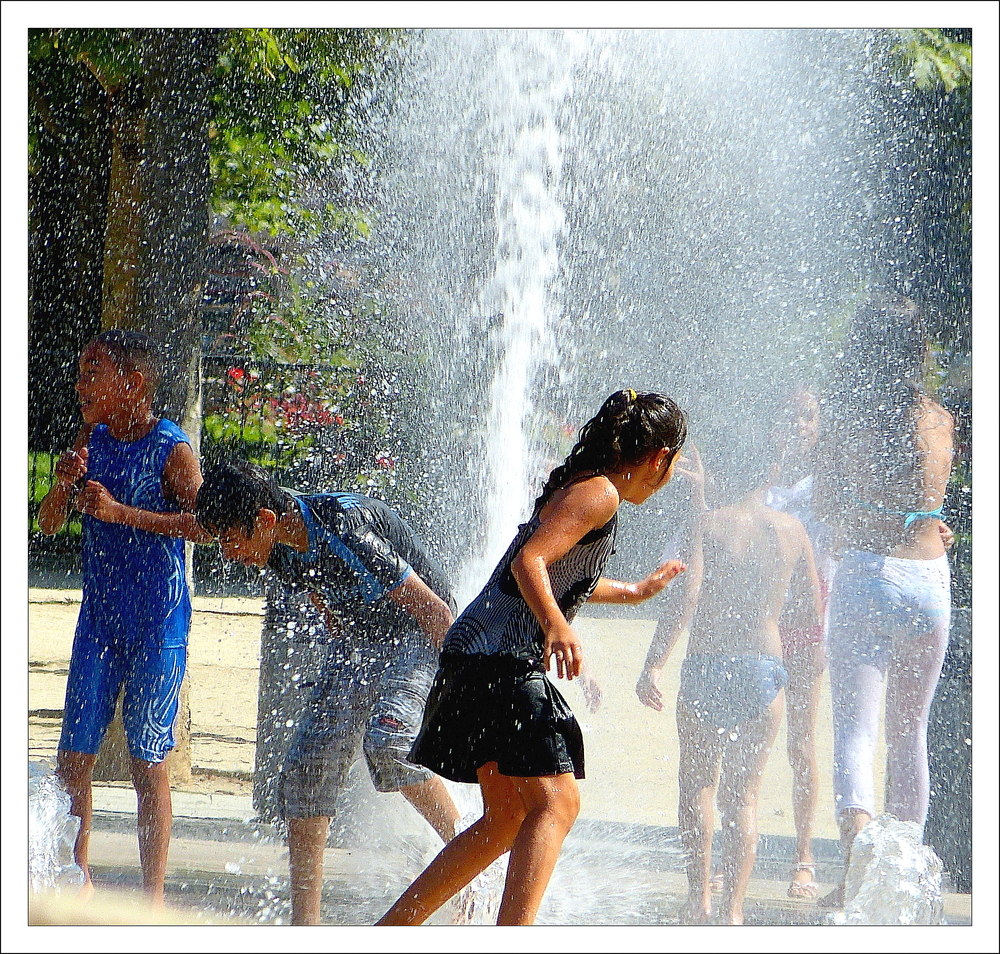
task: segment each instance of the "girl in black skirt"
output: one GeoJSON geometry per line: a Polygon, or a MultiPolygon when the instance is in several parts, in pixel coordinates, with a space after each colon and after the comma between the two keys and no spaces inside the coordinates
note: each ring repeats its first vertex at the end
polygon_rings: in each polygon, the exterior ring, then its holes
{"type": "Polygon", "coordinates": [[[662,395],[624,390],[611,395],[594,418],[585,425],[568,459],[552,472],[535,506],[485,587],[449,630],[411,760],[457,782],[479,782],[484,805],[483,816],[447,845],[378,923],[390,925],[419,924],[505,852],[511,853],[497,924],[532,924],[563,842],[579,811],[577,780],[585,775],[580,728],[562,696],[544,674],[553,660],[558,678],[579,677],[584,654],[570,623],[584,601],[638,603],[658,594],[684,567],[679,561],[667,562],[641,581],[628,583],[600,576],[613,550],[620,502],[641,504],[669,481],[686,435],[686,416],[672,400],[662,395]]]}

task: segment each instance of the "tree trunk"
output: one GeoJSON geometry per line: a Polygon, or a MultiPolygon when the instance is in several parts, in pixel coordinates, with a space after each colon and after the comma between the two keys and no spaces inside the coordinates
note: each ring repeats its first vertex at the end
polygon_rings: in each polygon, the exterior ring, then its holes
{"type": "Polygon", "coordinates": [[[136,328],[139,322],[137,290],[143,229],[142,215],[142,166],[146,127],[143,84],[139,77],[110,93],[108,98],[112,148],[107,199],[108,217],[105,241],[102,324],[104,328],[136,328]]]}
{"type": "Polygon", "coordinates": [[[198,366],[200,343],[200,307],[205,281],[210,199],[208,122],[210,118],[210,69],[218,42],[219,30],[154,30],[143,66],[148,103],[156,104],[147,110],[145,159],[142,167],[144,240],[140,253],[138,327],[164,340],[167,350],[167,366],[160,392],[162,411],[197,439],[200,422],[200,396],[198,366]]]}

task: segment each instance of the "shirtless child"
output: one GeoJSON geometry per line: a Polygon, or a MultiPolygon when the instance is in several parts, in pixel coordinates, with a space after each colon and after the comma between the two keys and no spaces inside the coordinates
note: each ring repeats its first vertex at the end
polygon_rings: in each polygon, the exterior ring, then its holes
{"type": "Polygon", "coordinates": [[[693,528],[692,550],[684,580],[684,596],[660,623],[635,690],[644,704],[660,712],[664,703],[658,684],[661,670],[683,631],[689,631],[688,650],[682,665],[676,713],[679,742],[679,819],[690,893],[680,915],[684,923],[702,923],[711,917],[713,802],[718,798],[723,836],[723,884],[717,916],[718,923],[742,924],[744,897],[755,860],[757,837],[757,803],[763,771],[780,723],[788,675],[783,665],[778,623],[786,609],[798,616],[798,626],[818,625],[821,620],[820,594],[811,545],[801,521],[766,506],[765,462],[736,461],[729,475],[716,473],[718,497],[731,502],[703,514],[693,528]]]}

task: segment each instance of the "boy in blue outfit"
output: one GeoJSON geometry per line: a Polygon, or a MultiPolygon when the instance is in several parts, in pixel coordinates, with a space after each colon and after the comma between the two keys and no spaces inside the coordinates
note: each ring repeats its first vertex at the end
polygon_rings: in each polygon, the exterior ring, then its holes
{"type": "Polygon", "coordinates": [[[287,592],[307,592],[338,642],[285,759],[280,782],[282,812],[287,822],[294,925],[319,922],[324,849],[338,794],[361,743],[376,791],[400,791],[446,842],[455,835],[460,816],[441,778],[406,758],[422,720],[423,709],[437,665],[438,650],[453,620],[454,604],[445,576],[410,527],[386,503],[354,493],[291,494],[281,489],[261,470],[243,462],[210,467],[197,498],[196,514],[201,526],[218,537],[224,557],[246,565],[266,567],[287,592]]]}
{"type": "Polygon", "coordinates": [[[192,513],[202,474],[188,439],[176,424],[154,415],[151,402],[162,372],[159,344],[144,334],[117,329],[98,334],[81,352],[77,385],[83,424],[73,448],[61,455],[55,469],[56,480],[40,506],[39,525],[48,535],[60,531],[72,507],[83,513],[83,596],[70,663],[57,770],[72,799],[71,812],[82,820],[75,848],[76,861],[84,873],[83,893],[93,891],[87,859],[92,817],[92,774],[100,744],[112,719],[119,691],[123,690],[123,718],[137,798],[138,835],[144,890],[154,904],[162,903],[172,815],[169,781],[163,759],[174,744],[172,729],[184,673],[191,608],[184,564],[184,539],[208,542],[192,513]]]}

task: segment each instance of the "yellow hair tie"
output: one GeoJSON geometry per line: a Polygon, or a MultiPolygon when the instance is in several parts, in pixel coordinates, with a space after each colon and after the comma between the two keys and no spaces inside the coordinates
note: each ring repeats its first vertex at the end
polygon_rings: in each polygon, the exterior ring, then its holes
{"type": "Polygon", "coordinates": [[[637,392],[633,389],[629,389],[628,392],[630,401],[634,403],[637,399],[637,392]]]}

